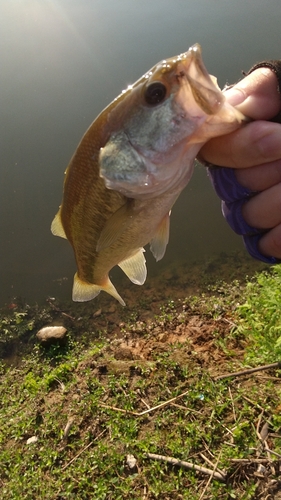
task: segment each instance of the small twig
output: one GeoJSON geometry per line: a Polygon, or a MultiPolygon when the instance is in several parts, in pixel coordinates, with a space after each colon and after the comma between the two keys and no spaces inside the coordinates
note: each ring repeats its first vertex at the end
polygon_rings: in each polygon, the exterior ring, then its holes
{"type": "Polygon", "coordinates": [[[264,440],[261,435],[260,432],[260,428],[262,419],[264,412],[264,410],[263,409],[260,415],[259,414],[258,420],[256,426],[256,433],[260,443],[259,444],[257,447],[257,456],[261,456],[260,455],[264,447],[264,440]]]}
{"type": "MultiPolygon", "coordinates": [[[[272,455],[279,457],[277,458],[281,458],[281,455],[276,452],[273,451],[266,447],[265,449],[264,447],[264,451],[265,451],[269,454],[274,454],[272,455]]],[[[269,458],[268,460],[270,460],[269,458]]]]}
{"type": "Polygon", "coordinates": [[[113,406],[105,404],[101,402],[100,401],[100,406],[104,408],[116,411],[123,413],[132,415],[137,416],[139,416],[139,413],[129,410],[127,410],[113,406]]]}
{"type": "Polygon", "coordinates": [[[209,485],[211,481],[214,476],[215,472],[217,468],[217,466],[221,456],[222,450],[221,450],[219,454],[218,458],[214,466],[212,473],[209,478],[200,496],[199,500],[202,500],[209,485]]]}
{"type": "Polygon", "coordinates": [[[235,444],[230,442],[224,441],[224,445],[225,444],[234,448],[237,446],[235,444]]]}
{"type": "Polygon", "coordinates": [[[101,403],[100,404],[102,407],[110,409],[124,413],[133,415],[139,417],[149,413],[165,406],[166,406],[171,403],[187,394],[190,391],[188,390],[183,393],[169,400],[159,404],[153,407],[148,409],[141,412],[140,413],[129,410],[124,410],[124,409],[108,405],[101,403]]]}
{"type": "Polygon", "coordinates": [[[269,461],[269,459],[267,458],[254,458],[236,459],[234,458],[229,460],[232,462],[237,463],[250,463],[248,464],[255,463],[268,463],[269,461]]]}
{"type": "Polygon", "coordinates": [[[222,470],[217,467],[216,466],[211,460],[202,453],[199,453],[200,456],[212,467],[216,470],[223,475],[224,473],[225,475],[225,471],[222,470]]]}
{"type": "MultiPolygon", "coordinates": [[[[211,451],[209,447],[204,438],[202,438],[202,442],[205,448],[205,449],[211,457],[215,459],[215,456],[211,451]]],[[[212,467],[214,465],[213,462],[211,463],[212,467]]]]}
{"type": "Polygon", "coordinates": [[[180,405],[176,403],[171,403],[171,406],[173,406],[180,409],[193,413],[197,413],[196,414],[202,415],[202,412],[198,411],[186,406],[180,405]]]}
{"type": "MultiPolygon", "coordinates": [[[[267,439],[269,431],[269,423],[267,420],[264,424],[260,430],[263,415],[264,413],[264,409],[261,414],[259,416],[256,429],[257,436],[260,442],[260,443],[257,449],[257,456],[260,456],[262,452],[266,451],[268,458],[270,462],[272,461],[269,448],[268,445],[267,439]]],[[[274,471],[272,465],[271,468],[272,472],[274,475],[274,471]]]]}
{"type": "Polygon", "coordinates": [[[264,365],[259,367],[248,369],[238,372],[217,376],[214,380],[216,381],[231,377],[244,376],[242,375],[250,374],[256,372],[273,368],[281,368],[281,362],[278,362],[267,365],[264,365]]]}
{"type": "Polygon", "coordinates": [[[258,439],[262,442],[264,441],[264,437],[263,439],[260,433],[260,427],[262,419],[264,413],[264,409],[263,409],[260,415],[259,415],[256,427],[256,433],[258,437],[258,439]]]}
{"type": "Polygon", "coordinates": [[[75,318],[66,313],[65,313],[59,308],[54,304],[53,303],[50,299],[47,299],[47,301],[51,307],[62,315],[72,320],[73,321],[75,321],[75,318]]]}
{"type": "Polygon", "coordinates": [[[63,466],[61,470],[63,471],[64,470],[70,465],[85,451],[100,437],[108,430],[106,429],[104,429],[96,438],[89,443],[81,450],[80,451],[77,455],[64,466],[63,466]]]}
{"type": "Polygon", "coordinates": [[[150,409],[150,407],[142,397],[141,399],[140,399],[142,403],[146,406],[147,409],[150,409]]]}
{"type": "Polygon", "coordinates": [[[248,402],[255,407],[261,409],[259,410],[264,411],[264,408],[256,402],[253,401],[249,398],[244,395],[240,396],[246,401],[248,402]]]}
{"type": "Polygon", "coordinates": [[[63,393],[65,389],[65,386],[63,382],[62,382],[57,378],[54,379],[59,383],[57,384],[59,384],[62,391],[63,393]]]}
{"type": "Polygon", "coordinates": [[[277,433],[271,432],[269,434],[270,439],[271,438],[275,438],[280,439],[281,437],[281,435],[277,433]]]}
{"type": "Polygon", "coordinates": [[[142,500],[145,500],[147,497],[147,488],[145,484],[144,487],[142,500]]]}
{"type": "Polygon", "coordinates": [[[209,475],[214,478],[223,482],[227,481],[226,480],[226,475],[204,467],[200,466],[197,465],[190,462],[179,460],[173,457],[165,456],[151,453],[148,453],[145,455],[149,458],[160,461],[163,461],[170,464],[175,466],[179,466],[187,469],[194,470],[201,473],[209,475]]]}
{"type": "Polygon", "coordinates": [[[204,460],[210,465],[213,467],[214,467],[214,465],[212,461],[202,453],[199,453],[199,454],[203,460],[204,460]]]}
{"type": "Polygon", "coordinates": [[[237,419],[236,416],[235,408],[232,394],[230,387],[228,387],[229,392],[232,404],[233,413],[234,421],[236,422],[237,419]]]}

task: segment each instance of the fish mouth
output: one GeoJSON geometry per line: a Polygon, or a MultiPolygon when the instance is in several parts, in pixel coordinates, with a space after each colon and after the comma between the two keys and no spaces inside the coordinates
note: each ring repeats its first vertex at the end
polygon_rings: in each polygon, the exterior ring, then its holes
{"type": "Polygon", "coordinates": [[[208,115],[212,115],[216,114],[224,103],[224,98],[222,93],[217,84],[216,78],[209,74],[203,62],[202,55],[201,46],[197,43],[190,47],[188,51],[180,55],[178,59],[177,78],[181,84],[180,80],[185,79],[188,83],[194,99],[196,103],[202,111],[208,115]]]}
{"type": "MultiPolygon", "coordinates": [[[[203,62],[201,46],[197,43],[190,47],[188,51],[182,54],[178,57],[177,78],[183,80],[179,83],[186,89],[184,93],[179,93],[179,100],[183,110],[187,101],[185,94],[191,91],[194,101],[194,105],[189,101],[186,111],[195,119],[201,114],[200,111],[209,116],[207,121],[214,126],[218,123],[223,121],[225,124],[225,133],[231,132],[233,128],[237,128],[237,123],[250,121],[240,111],[226,102],[224,95],[217,83],[217,79],[213,76],[209,74],[203,62]]],[[[212,126],[214,137],[214,128],[212,126]]]]}

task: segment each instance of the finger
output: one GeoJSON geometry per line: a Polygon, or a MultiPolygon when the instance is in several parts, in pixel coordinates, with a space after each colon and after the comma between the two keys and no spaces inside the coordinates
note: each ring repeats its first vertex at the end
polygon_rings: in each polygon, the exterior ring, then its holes
{"type": "Polygon", "coordinates": [[[281,224],[281,183],[280,183],[256,195],[244,204],[242,208],[242,213],[245,220],[250,226],[260,229],[269,229],[281,224]]]}
{"type": "Polygon", "coordinates": [[[269,120],[276,116],[280,110],[281,104],[280,99],[280,95],[278,91],[278,82],[275,74],[269,68],[259,68],[251,73],[229,90],[224,93],[227,101],[231,104],[235,106],[245,115],[255,120],[269,120]]]}
{"type": "Polygon", "coordinates": [[[253,191],[262,191],[271,187],[281,182],[281,160],[277,160],[270,163],[263,164],[245,169],[237,169],[235,173],[238,181],[241,185],[253,191]]]}
{"type": "Polygon", "coordinates": [[[236,131],[224,136],[215,138],[204,145],[200,152],[200,157],[207,161],[216,165],[237,168],[246,168],[278,160],[281,156],[281,124],[264,121],[256,121],[248,124],[236,131]]]}
{"type": "Polygon", "coordinates": [[[264,255],[274,257],[278,259],[281,259],[281,224],[280,224],[274,228],[267,233],[260,239],[259,244],[259,251],[264,255]]]}

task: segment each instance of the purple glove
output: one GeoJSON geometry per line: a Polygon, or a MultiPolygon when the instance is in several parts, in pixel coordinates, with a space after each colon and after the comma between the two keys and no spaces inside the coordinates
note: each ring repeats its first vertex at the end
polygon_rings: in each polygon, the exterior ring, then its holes
{"type": "Polygon", "coordinates": [[[230,226],[237,234],[242,235],[245,246],[250,255],[257,259],[270,264],[275,264],[281,261],[273,257],[267,257],[261,254],[258,249],[258,244],[260,239],[266,231],[249,226],[244,219],[242,213],[242,205],[258,192],[253,192],[239,184],[236,177],[234,169],[214,166],[208,166],[208,173],[214,188],[216,192],[222,201],[222,212],[227,221],[230,226]]]}

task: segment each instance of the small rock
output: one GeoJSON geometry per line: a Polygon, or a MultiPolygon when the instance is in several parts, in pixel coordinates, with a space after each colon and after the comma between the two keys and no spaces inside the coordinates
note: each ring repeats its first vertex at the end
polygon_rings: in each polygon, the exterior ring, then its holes
{"type": "Polygon", "coordinates": [[[136,459],[132,454],[128,454],[126,458],[126,464],[129,468],[130,469],[135,469],[136,467],[137,461],[136,459]]]}
{"type": "Polygon", "coordinates": [[[31,437],[28,439],[27,439],[26,443],[27,445],[36,443],[38,441],[38,437],[37,436],[33,436],[31,437]]]}
{"type": "Polygon", "coordinates": [[[45,345],[57,343],[62,344],[64,344],[67,331],[65,327],[61,326],[50,326],[42,328],[38,331],[36,335],[38,339],[41,343],[45,345]]]}
{"type": "Polygon", "coordinates": [[[138,467],[136,458],[131,454],[129,454],[126,456],[125,469],[124,467],[126,475],[133,475],[138,473],[138,467]]]}

